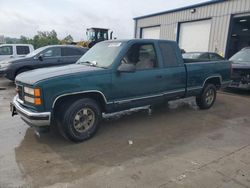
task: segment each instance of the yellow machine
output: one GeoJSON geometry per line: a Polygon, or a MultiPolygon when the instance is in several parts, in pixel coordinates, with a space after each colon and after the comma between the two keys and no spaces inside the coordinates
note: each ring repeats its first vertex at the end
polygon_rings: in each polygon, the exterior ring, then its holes
{"type": "Polygon", "coordinates": [[[101,28],[88,28],[86,32],[87,37],[87,41],[81,41],[76,43],[76,45],[90,48],[96,44],[96,43],[107,40],[112,40],[113,36],[113,31],[110,32],[110,35],[109,33],[109,29],[101,28]]]}

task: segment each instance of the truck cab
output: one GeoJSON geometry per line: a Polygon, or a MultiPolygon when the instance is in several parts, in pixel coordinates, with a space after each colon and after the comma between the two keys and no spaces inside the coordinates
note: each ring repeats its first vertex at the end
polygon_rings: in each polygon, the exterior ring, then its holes
{"type": "Polygon", "coordinates": [[[4,44],[0,45],[0,61],[6,59],[19,57],[23,57],[33,51],[34,51],[33,45],[27,44],[4,44]]]}

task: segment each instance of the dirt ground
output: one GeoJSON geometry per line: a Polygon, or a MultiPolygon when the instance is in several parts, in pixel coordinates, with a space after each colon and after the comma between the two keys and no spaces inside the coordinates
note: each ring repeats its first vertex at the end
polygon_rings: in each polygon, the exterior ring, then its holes
{"type": "Polygon", "coordinates": [[[243,188],[250,187],[250,92],[219,92],[215,105],[209,110],[202,111],[197,108],[193,98],[172,102],[165,106],[153,111],[151,115],[145,110],[113,116],[104,120],[100,129],[96,136],[90,140],[79,144],[71,143],[54,132],[38,135],[17,116],[11,117],[9,110],[9,103],[15,93],[14,84],[0,77],[0,188],[17,187],[83,187],[90,188],[94,187],[115,188],[131,187],[144,188],[151,187],[164,188],[188,187],[217,188],[243,188]]]}

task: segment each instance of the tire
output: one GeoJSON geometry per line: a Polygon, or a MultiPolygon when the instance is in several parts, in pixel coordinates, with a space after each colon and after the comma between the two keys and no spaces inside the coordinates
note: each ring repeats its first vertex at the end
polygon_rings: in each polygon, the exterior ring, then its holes
{"type": "Polygon", "coordinates": [[[63,136],[74,142],[81,142],[90,138],[94,136],[97,131],[99,127],[99,122],[101,118],[101,111],[99,106],[94,100],[87,98],[83,99],[81,99],[74,102],[70,105],[63,111],[60,125],[63,131],[62,136],[63,136]]]}
{"type": "Polygon", "coordinates": [[[216,86],[212,84],[206,84],[203,89],[201,94],[200,95],[196,97],[196,101],[197,107],[198,105],[200,109],[208,109],[212,107],[216,99],[217,89],[216,91],[216,86]]]}

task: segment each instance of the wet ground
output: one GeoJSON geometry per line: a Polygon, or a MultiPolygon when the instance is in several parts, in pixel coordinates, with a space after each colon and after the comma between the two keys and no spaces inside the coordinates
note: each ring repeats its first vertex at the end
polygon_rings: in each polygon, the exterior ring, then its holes
{"type": "Polygon", "coordinates": [[[241,187],[250,187],[250,92],[227,91],[220,92],[213,108],[203,111],[197,109],[193,98],[172,102],[168,105],[153,110],[150,116],[147,109],[125,115],[113,116],[103,121],[100,130],[93,139],[79,144],[74,144],[64,139],[54,132],[37,136],[31,128],[21,121],[19,117],[11,118],[9,110],[9,102],[14,95],[14,84],[0,77],[0,187],[86,187],[90,188],[95,187],[151,187],[165,188],[172,187],[230,187],[234,188],[241,187]]]}

